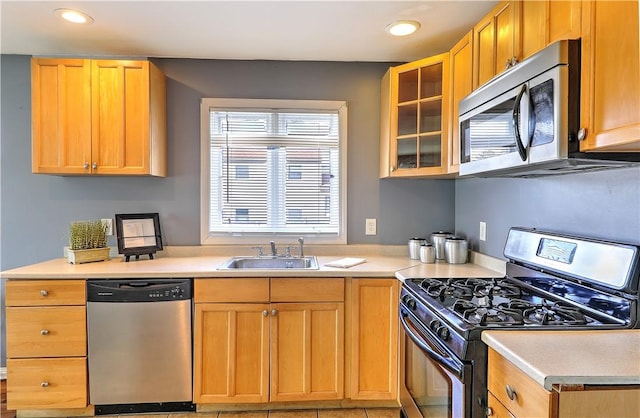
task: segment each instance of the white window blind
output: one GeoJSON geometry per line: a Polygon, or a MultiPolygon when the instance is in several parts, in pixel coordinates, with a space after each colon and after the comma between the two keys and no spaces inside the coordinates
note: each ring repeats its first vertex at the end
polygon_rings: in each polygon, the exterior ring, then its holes
{"type": "Polygon", "coordinates": [[[293,235],[339,237],[342,233],[341,206],[340,119],[338,109],[241,109],[209,106],[207,146],[208,157],[208,190],[207,236],[230,236],[293,235]]]}

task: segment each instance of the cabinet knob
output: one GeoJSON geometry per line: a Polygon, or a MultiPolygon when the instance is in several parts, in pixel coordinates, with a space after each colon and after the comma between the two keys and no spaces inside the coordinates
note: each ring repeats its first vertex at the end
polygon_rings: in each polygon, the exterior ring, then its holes
{"type": "Polygon", "coordinates": [[[45,381],[41,382],[40,386],[43,388],[45,388],[49,386],[49,382],[45,381]]]}
{"type": "Polygon", "coordinates": [[[506,385],[506,391],[507,395],[510,400],[514,400],[517,398],[517,394],[515,390],[510,385],[506,385]]]}
{"type": "Polygon", "coordinates": [[[48,291],[44,289],[43,288],[40,292],[41,296],[46,297],[48,296],[48,291]]]}
{"type": "Polygon", "coordinates": [[[507,58],[505,64],[505,69],[509,69],[511,66],[511,59],[509,58],[507,58]]]}
{"type": "Polygon", "coordinates": [[[494,412],[492,408],[491,407],[487,407],[485,413],[486,416],[493,416],[494,412]]]}
{"type": "Polygon", "coordinates": [[[263,310],[263,316],[266,317],[269,315],[268,310],[264,309],[266,310],[263,310]]]}
{"type": "Polygon", "coordinates": [[[86,170],[87,169],[89,168],[89,163],[87,162],[85,162],[83,166],[86,170]]]}
{"type": "Polygon", "coordinates": [[[49,334],[49,330],[45,329],[42,329],[40,332],[40,334],[44,336],[44,335],[48,335],[49,334]]]}
{"type": "Polygon", "coordinates": [[[95,161],[92,165],[92,169],[95,169],[93,170],[97,169],[98,166],[96,162],[95,161]]]}
{"type": "Polygon", "coordinates": [[[390,172],[392,173],[396,170],[395,166],[391,166],[390,168],[390,172]]]}
{"type": "Polygon", "coordinates": [[[278,314],[278,310],[277,309],[273,309],[271,312],[272,316],[276,316],[278,314]]]}
{"type": "Polygon", "coordinates": [[[581,141],[585,140],[587,136],[587,132],[586,128],[581,128],[578,132],[577,137],[579,141],[581,141]]]}

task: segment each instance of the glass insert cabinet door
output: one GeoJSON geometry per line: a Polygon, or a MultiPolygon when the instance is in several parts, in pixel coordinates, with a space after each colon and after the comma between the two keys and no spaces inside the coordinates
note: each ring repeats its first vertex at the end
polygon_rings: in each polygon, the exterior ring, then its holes
{"type": "Polygon", "coordinates": [[[389,153],[391,176],[436,175],[446,173],[446,156],[448,136],[446,130],[447,122],[446,117],[448,81],[448,53],[437,56],[391,68],[391,119],[389,153]]]}

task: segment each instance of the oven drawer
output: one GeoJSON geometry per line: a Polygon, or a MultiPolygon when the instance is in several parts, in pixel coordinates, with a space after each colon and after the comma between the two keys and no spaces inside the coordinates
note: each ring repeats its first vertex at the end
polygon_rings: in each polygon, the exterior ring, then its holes
{"type": "Polygon", "coordinates": [[[531,416],[540,417],[547,417],[552,411],[552,393],[546,390],[518,368],[495,351],[490,347],[488,357],[488,376],[487,380],[489,392],[495,396],[497,400],[503,404],[514,416],[519,417],[531,416]]]}

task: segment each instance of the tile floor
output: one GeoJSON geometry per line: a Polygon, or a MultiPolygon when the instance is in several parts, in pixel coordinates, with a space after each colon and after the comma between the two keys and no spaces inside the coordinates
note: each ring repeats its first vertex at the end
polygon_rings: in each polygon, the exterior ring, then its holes
{"type": "MultiPolygon", "coordinates": [[[[130,418],[137,415],[143,418],[400,418],[400,411],[398,408],[356,408],[352,409],[336,409],[302,410],[293,410],[234,412],[187,413],[155,414],[133,415],[120,415],[117,417],[130,418]]],[[[106,418],[116,416],[103,416],[106,418]]]]}

